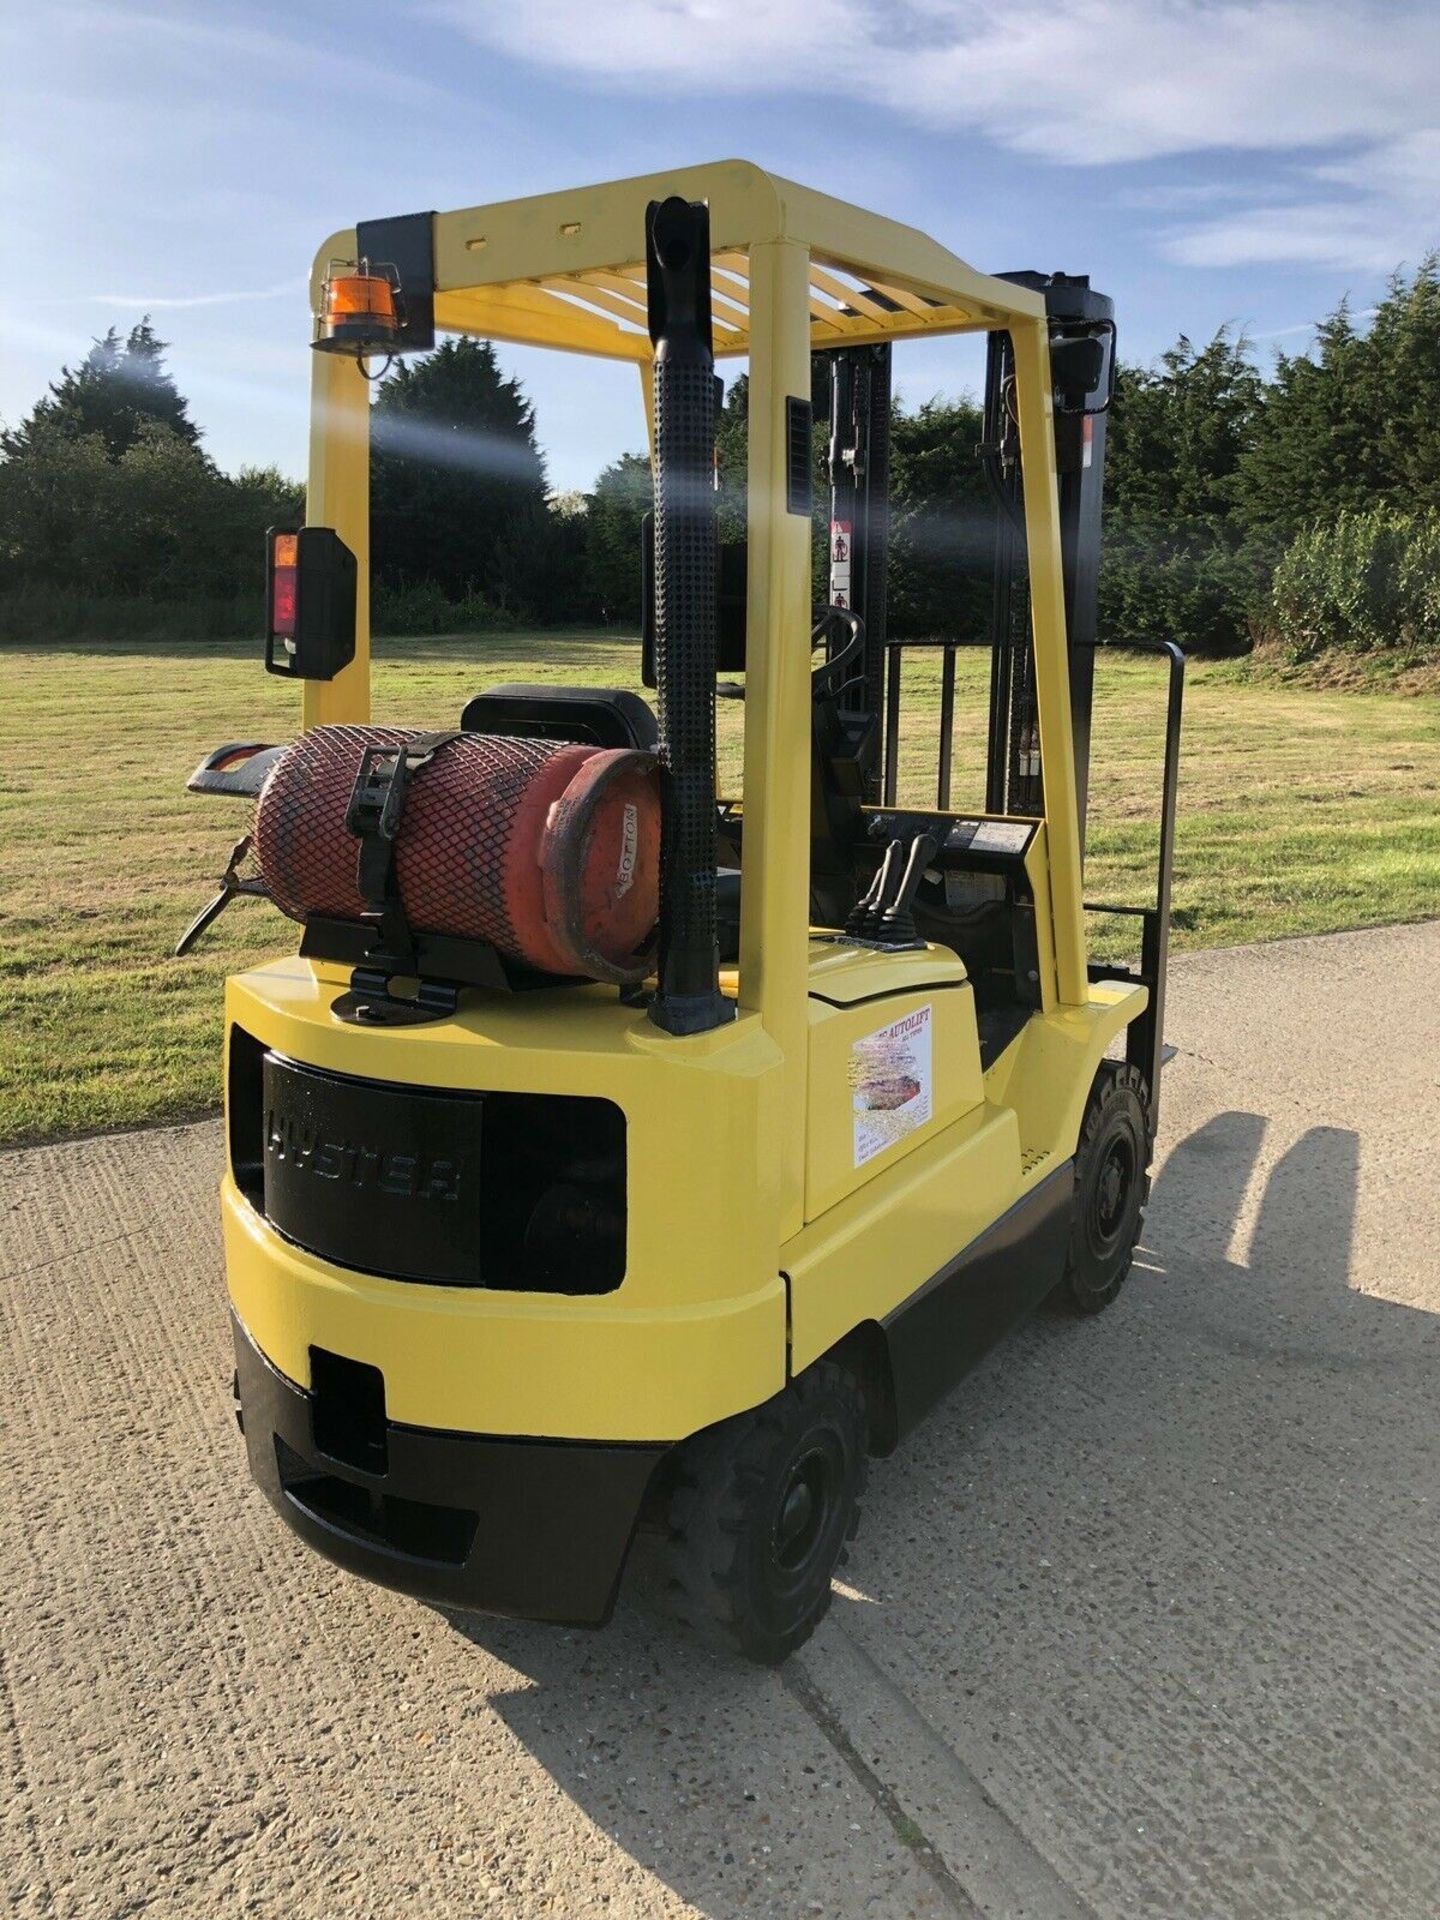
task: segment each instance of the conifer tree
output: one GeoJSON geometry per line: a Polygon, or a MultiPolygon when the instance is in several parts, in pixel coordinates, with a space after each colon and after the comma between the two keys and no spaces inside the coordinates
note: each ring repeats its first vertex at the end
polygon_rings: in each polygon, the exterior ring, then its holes
{"type": "Polygon", "coordinates": [[[7,457],[21,456],[39,441],[55,436],[68,440],[98,435],[110,460],[117,461],[139,441],[148,425],[169,431],[193,449],[199,447],[200,433],[163,359],[169,344],[157,338],[147,315],[123,337],[113,325],[95,341],[77,368],[66,367],[25,421],[15,429],[0,431],[0,451],[7,457]]]}
{"type": "Polygon", "coordinates": [[[400,362],[379,389],[372,424],[372,554],[380,581],[390,588],[432,581],[453,601],[474,590],[503,599],[507,582],[517,576],[517,548],[546,515],[546,469],[536,442],[534,412],[518,381],[502,374],[492,343],[463,338],[446,340],[435,352],[415,362],[400,362]]]}

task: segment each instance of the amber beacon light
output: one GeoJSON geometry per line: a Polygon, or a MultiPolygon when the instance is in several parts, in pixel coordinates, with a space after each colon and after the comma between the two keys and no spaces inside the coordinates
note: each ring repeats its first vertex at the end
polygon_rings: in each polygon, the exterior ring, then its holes
{"type": "Polygon", "coordinates": [[[324,281],[313,347],[319,351],[344,354],[360,359],[376,353],[393,354],[399,342],[402,323],[399,304],[399,274],[393,265],[372,263],[363,258],[358,261],[331,261],[324,281]]]}

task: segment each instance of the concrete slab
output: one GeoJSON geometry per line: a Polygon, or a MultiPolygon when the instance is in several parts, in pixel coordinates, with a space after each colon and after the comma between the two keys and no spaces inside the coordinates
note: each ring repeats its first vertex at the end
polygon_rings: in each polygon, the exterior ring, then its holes
{"type": "Polygon", "coordinates": [[[528,1915],[1195,1917],[1426,1920],[1440,1909],[1440,1539],[1440,1185],[1432,1170],[1440,1115],[1440,924],[1188,956],[1175,966],[1161,1162],[1142,1266],[1112,1311],[1090,1324],[1040,1317],[1007,1342],[872,1481],[866,1518],[831,1620],[783,1677],[726,1666],[630,1605],[601,1637],[481,1620],[462,1625],[333,1572],[290,1540],[247,1485],[231,1415],[213,1191],[221,1147],[214,1122],[0,1157],[0,1361],[8,1490],[1,1510],[0,1897],[15,1916],[313,1916],[528,1915]]]}

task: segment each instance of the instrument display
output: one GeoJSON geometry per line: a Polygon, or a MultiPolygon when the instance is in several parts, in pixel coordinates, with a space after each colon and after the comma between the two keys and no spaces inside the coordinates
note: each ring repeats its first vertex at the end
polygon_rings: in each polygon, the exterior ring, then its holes
{"type": "Polygon", "coordinates": [[[949,815],[905,810],[881,809],[867,812],[867,838],[882,846],[896,838],[907,844],[916,836],[925,833],[940,842],[931,864],[937,868],[1001,865],[1023,862],[1040,822],[1015,818],[949,815]]]}

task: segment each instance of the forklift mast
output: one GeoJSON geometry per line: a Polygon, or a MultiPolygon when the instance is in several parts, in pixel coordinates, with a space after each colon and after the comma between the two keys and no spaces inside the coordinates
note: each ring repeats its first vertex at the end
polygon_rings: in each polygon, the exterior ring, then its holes
{"type": "MultiPolygon", "coordinates": [[[[838,705],[849,715],[867,715],[877,736],[883,724],[884,752],[872,755],[863,778],[865,802],[894,804],[897,792],[901,647],[889,644],[887,610],[890,527],[891,346],[887,343],[830,352],[828,596],[831,605],[859,613],[864,623],[863,663],[849,678],[838,705]]],[[[1106,424],[1115,366],[1113,301],[1091,289],[1088,276],[1026,271],[997,276],[1040,294],[1045,301],[1055,382],[1054,424],[1079,819],[1084,834],[1095,645],[1098,637],[1098,581],[1106,424]]],[[[978,453],[996,502],[989,642],[992,658],[985,807],[991,813],[1043,814],[1044,800],[1030,626],[1013,346],[1008,332],[988,334],[983,434],[978,453]]],[[[942,644],[939,805],[950,805],[950,768],[957,637],[942,644]]]]}
{"type": "MultiPolygon", "coordinates": [[[[1113,301],[1091,289],[1088,276],[1024,271],[998,276],[1041,294],[1049,320],[1054,397],[1054,426],[1078,814],[1083,844],[1086,814],[1095,646],[1098,640],[1098,583],[1107,414],[1115,372],[1113,301]]],[[[991,634],[992,670],[986,805],[992,811],[1043,812],[1043,780],[1032,667],[1018,435],[1013,409],[1014,357],[1009,333],[993,331],[988,337],[983,440],[979,452],[996,504],[991,634]]]]}
{"type": "MultiPolygon", "coordinates": [[[[886,620],[890,526],[891,347],[888,343],[829,352],[831,389],[828,589],[831,604],[862,614],[863,653],[817,735],[829,768],[830,808],[837,794],[893,808],[898,790],[903,655],[913,647],[941,650],[936,805],[951,808],[957,648],[983,641],[991,658],[984,809],[988,815],[1044,817],[1046,800],[1032,624],[1014,342],[1009,330],[989,332],[980,462],[995,501],[990,620],[984,634],[891,637],[886,620]]],[[[1107,424],[1116,371],[1114,305],[1082,275],[1026,271],[997,276],[1042,297],[1047,321],[1076,809],[1082,859],[1085,845],[1095,657],[1099,644],[1099,567],[1107,424]]],[[[1138,966],[1090,965],[1092,978],[1143,981],[1150,1004],[1129,1030],[1126,1054],[1150,1090],[1152,1128],[1158,1111],[1183,666],[1179,648],[1126,642],[1125,650],[1164,654],[1170,675],[1155,903],[1146,907],[1090,905],[1089,911],[1129,915],[1141,921],[1138,966]]],[[[830,858],[817,803],[816,875],[830,858]]]]}
{"type": "MultiPolygon", "coordinates": [[[[831,483],[829,527],[828,592],[830,605],[858,613],[864,624],[863,661],[840,697],[846,712],[867,714],[878,727],[884,699],[888,593],[891,346],[884,344],[837,350],[830,355],[831,404],[828,454],[831,483]]],[[[877,757],[864,773],[864,799],[873,803],[881,798],[882,777],[877,757]]]]}
{"type": "MultiPolygon", "coordinates": [[[[878,735],[883,719],[884,753],[873,755],[864,773],[864,800],[894,804],[897,791],[901,646],[891,646],[886,622],[890,525],[891,345],[835,349],[828,356],[830,376],[828,603],[858,613],[864,622],[863,664],[850,677],[838,704],[846,714],[867,716],[878,735]]],[[[1083,839],[1088,769],[1094,650],[1098,635],[1098,582],[1106,425],[1115,367],[1113,301],[1091,289],[1088,276],[1024,271],[997,276],[1040,294],[1046,304],[1054,385],[1054,425],[1078,807],[1083,839]]],[[[983,437],[978,453],[996,502],[990,631],[992,669],[985,805],[989,813],[1043,814],[1044,801],[1030,623],[1013,345],[1007,331],[988,334],[983,437]]],[[[951,742],[954,718],[956,637],[943,642],[938,804],[949,806],[951,742]]]]}

